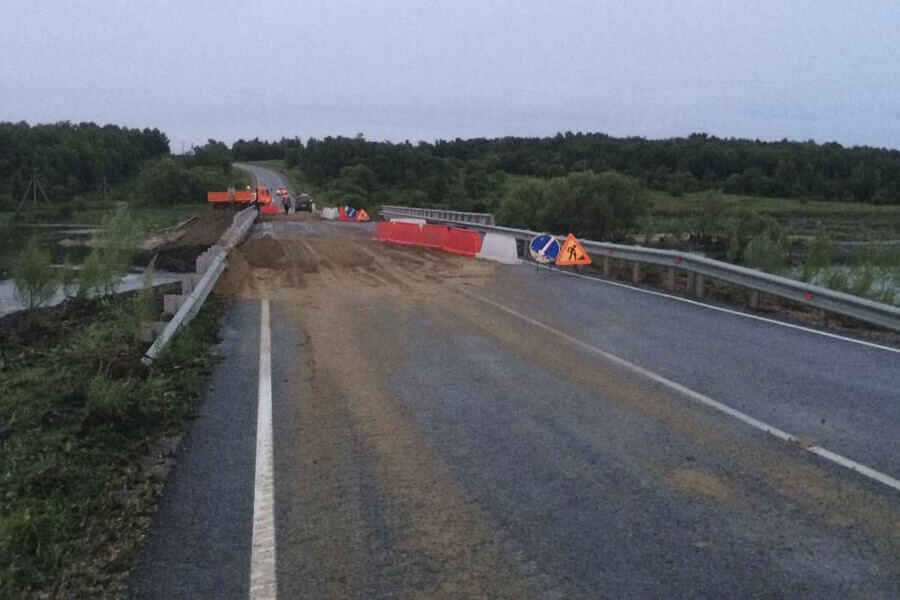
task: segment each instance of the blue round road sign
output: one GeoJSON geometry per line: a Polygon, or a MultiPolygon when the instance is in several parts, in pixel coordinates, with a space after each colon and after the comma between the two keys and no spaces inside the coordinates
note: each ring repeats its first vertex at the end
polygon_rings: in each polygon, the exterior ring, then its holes
{"type": "Polygon", "coordinates": [[[346,214],[347,218],[352,220],[356,218],[357,210],[348,206],[346,208],[346,214]]]}
{"type": "Polygon", "coordinates": [[[542,234],[533,238],[530,244],[530,249],[531,255],[536,262],[545,263],[550,263],[556,260],[560,251],[560,246],[558,241],[552,236],[548,234],[542,234]]]}

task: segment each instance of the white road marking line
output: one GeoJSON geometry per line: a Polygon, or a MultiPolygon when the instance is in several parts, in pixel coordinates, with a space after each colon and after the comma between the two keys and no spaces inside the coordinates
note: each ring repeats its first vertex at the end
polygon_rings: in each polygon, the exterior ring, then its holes
{"type": "Polygon", "coordinates": [[[684,395],[694,400],[786,442],[793,443],[822,458],[869,478],[895,490],[900,491],[900,480],[897,479],[817,445],[806,446],[798,437],[766,423],[673,381],[583,341],[488,298],[466,290],[460,290],[465,294],[477,299],[530,324],[553,334],[585,350],[601,357],[632,372],[649,379],[684,395]]]}
{"type": "Polygon", "coordinates": [[[564,275],[622,288],[642,293],[670,299],[713,310],[784,327],[802,331],[834,339],[890,352],[900,354],[900,348],[896,348],[814,329],[807,327],[722,307],[705,303],[666,293],[642,288],[627,284],[589,276],[560,269],[552,269],[548,266],[537,264],[539,268],[561,273],[564,275]]]}
{"type": "Polygon", "coordinates": [[[254,600],[275,600],[277,596],[274,510],[273,439],[271,365],[271,334],[269,301],[264,299],[261,303],[260,320],[260,346],[258,411],[257,420],[255,477],[249,599],[254,600]]]}

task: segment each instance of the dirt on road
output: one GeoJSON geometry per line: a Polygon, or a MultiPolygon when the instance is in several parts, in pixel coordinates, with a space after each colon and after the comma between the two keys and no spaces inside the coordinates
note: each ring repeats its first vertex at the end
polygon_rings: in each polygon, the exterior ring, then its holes
{"type": "Polygon", "coordinates": [[[413,302],[421,295],[435,295],[448,283],[463,281],[477,283],[485,281],[495,267],[493,263],[465,258],[430,250],[389,246],[361,237],[337,236],[311,236],[304,239],[278,240],[269,237],[248,241],[229,254],[228,265],[216,288],[217,293],[231,297],[280,299],[302,302],[313,293],[317,296],[333,294],[343,296],[355,296],[372,287],[413,302]],[[299,297],[296,291],[309,289],[305,294],[299,297]]]}
{"type": "MultiPolygon", "coordinates": [[[[566,384],[590,391],[603,403],[637,421],[652,423],[670,438],[667,443],[690,448],[690,456],[654,453],[653,446],[613,458],[662,494],[708,504],[747,527],[747,543],[770,549],[760,538],[777,539],[779,528],[796,528],[848,539],[894,557],[900,546],[900,520],[890,503],[875,493],[809,461],[807,456],[699,409],[689,401],[564,343],[548,354],[546,337],[509,315],[492,309],[477,298],[493,292],[495,264],[422,249],[381,244],[365,237],[317,235],[290,240],[260,239],[241,244],[230,256],[216,293],[240,299],[269,299],[287,315],[300,340],[296,356],[278,357],[292,365],[283,383],[288,393],[276,424],[276,455],[282,457],[276,490],[276,506],[287,506],[279,517],[281,590],[289,597],[564,598],[564,574],[547,572],[529,558],[529,553],[507,532],[532,526],[513,510],[500,522],[463,486],[448,457],[439,452],[422,424],[400,398],[395,377],[418,349],[468,335],[485,337],[506,355],[540,368],[566,384]],[[434,336],[425,341],[409,322],[425,318],[434,336]]],[[[563,477],[595,482],[597,467],[567,449],[544,448],[555,465],[563,477]]],[[[559,399],[547,398],[546,416],[562,410],[559,399]]],[[[490,402],[495,391],[486,391],[478,401],[490,402]]]]}

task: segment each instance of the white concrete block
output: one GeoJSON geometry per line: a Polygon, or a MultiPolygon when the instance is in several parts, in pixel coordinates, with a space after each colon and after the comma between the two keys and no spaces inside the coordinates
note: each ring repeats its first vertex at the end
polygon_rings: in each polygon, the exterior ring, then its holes
{"type": "Polygon", "coordinates": [[[517,251],[516,240],[511,236],[495,233],[486,233],[482,242],[482,249],[475,257],[506,264],[518,264],[519,260],[517,251]]]}

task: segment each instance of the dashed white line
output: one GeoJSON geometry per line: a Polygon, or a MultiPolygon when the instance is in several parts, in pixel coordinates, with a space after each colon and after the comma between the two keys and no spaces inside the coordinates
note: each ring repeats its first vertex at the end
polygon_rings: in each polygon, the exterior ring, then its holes
{"type": "Polygon", "coordinates": [[[900,480],[817,445],[804,445],[798,437],[766,423],[680,384],[628,361],[508,307],[491,299],[467,290],[460,290],[465,294],[543,330],[553,334],[562,339],[619,366],[671,389],[715,410],[725,414],[743,423],[784,441],[794,443],[817,456],[855,472],[900,492],[900,480]]]}
{"type": "Polygon", "coordinates": [[[556,269],[541,265],[536,267],[556,273],[558,272],[566,276],[583,279],[607,285],[623,288],[641,293],[665,298],[741,317],[809,333],[829,338],[893,353],[900,354],[900,349],[819,330],[807,327],[743,312],[697,301],[682,297],[657,291],[645,289],[619,282],[589,276],[564,270],[556,269]]]}
{"type": "Polygon", "coordinates": [[[277,596],[274,511],[273,438],[271,365],[271,334],[269,301],[264,299],[261,303],[260,320],[260,351],[255,474],[249,600],[275,600],[277,596]]]}

